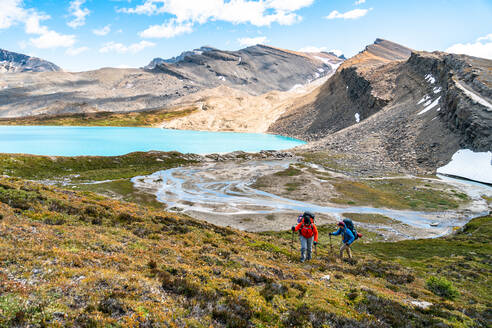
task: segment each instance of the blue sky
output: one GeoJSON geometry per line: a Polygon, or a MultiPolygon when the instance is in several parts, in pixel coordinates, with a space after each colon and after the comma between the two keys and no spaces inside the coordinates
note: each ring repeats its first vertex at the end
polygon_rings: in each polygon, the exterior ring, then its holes
{"type": "Polygon", "coordinates": [[[142,67],[155,57],[169,58],[185,51],[205,45],[210,45],[221,49],[236,50],[251,44],[260,43],[295,50],[306,49],[339,50],[349,57],[360,51],[378,37],[387,39],[418,50],[445,50],[492,58],[492,0],[470,0],[466,1],[450,0],[403,1],[389,0],[296,0],[70,0],[64,1],[0,0],[0,48],[36,56],[49,60],[67,70],[74,71],[93,69],[107,66],[118,67],[142,67]]]}

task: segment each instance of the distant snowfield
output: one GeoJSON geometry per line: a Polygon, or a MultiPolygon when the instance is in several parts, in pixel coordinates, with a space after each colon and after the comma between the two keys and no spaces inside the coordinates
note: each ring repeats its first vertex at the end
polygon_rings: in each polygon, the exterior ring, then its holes
{"type": "Polygon", "coordinates": [[[446,165],[437,169],[437,173],[451,175],[465,178],[485,183],[492,184],[492,152],[476,152],[466,149],[461,149],[454,154],[451,161],[446,165]]]}

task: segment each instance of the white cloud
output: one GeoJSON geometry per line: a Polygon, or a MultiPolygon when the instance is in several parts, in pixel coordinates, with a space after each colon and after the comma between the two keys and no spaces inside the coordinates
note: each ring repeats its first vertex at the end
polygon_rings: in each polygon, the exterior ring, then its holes
{"type": "Polygon", "coordinates": [[[303,52],[311,52],[313,53],[326,52],[335,54],[336,56],[340,56],[344,53],[342,51],[338,49],[334,49],[328,50],[328,48],[323,46],[321,47],[311,46],[307,46],[298,50],[298,51],[303,52]]]}
{"type": "Polygon", "coordinates": [[[465,54],[477,57],[487,58],[488,59],[492,59],[492,33],[482,37],[478,38],[474,43],[470,43],[462,44],[461,43],[455,44],[450,47],[446,49],[446,52],[461,54],[465,54]]]}
{"type": "Polygon", "coordinates": [[[68,48],[65,53],[68,55],[73,56],[75,56],[89,50],[89,48],[84,46],[83,47],[75,48],[68,48]]]}
{"type": "Polygon", "coordinates": [[[85,2],[85,0],[73,0],[70,2],[69,11],[70,15],[74,17],[74,19],[67,23],[68,26],[75,29],[76,28],[85,25],[85,19],[90,13],[90,11],[86,8],[82,8],[82,6],[85,2]]]}
{"type": "Polygon", "coordinates": [[[0,3],[1,7],[0,16],[0,29],[8,28],[23,20],[26,14],[25,10],[21,6],[23,1],[19,0],[14,0],[8,1],[10,0],[4,1],[2,0],[0,3]]]}
{"type": "Polygon", "coordinates": [[[258,1],[250,0],[233,0],[229,1],[223,0],[145,0],[144,3],[133,8],[122,8],[117,11],[130,14],[152,15],[167,14],[173,16],[161,25],[153,25],[140,34],[145,37],[171,37],[179,34],[192,32],[194,24],[203,24],[209,21],[223,21],[235,24],[248,23],[257,26],[268,26],[273,23],[277,23],[281,25],[290,25],[301,21],[303,18],[294,12],[300,9],[309,6],[315,1],[313,0],[262,0],[258,1]],[[178,33],[174,30],[181,31],[178,33]]]}
{"type": "Polygon", "coordinates": [[[480,37],[476,40],[479,41],[492,41],[492,33],[490,34],[489,34],[483,37],[480,37]]]}
{"type": "Polygon", "coordinates": [[[326,51],[327,49],[327,47],[321,47],[311,46],[307,46],[298,50],[298,51],[303,52],[319,52],[326,51]]]}
{"type": "Polygon", "coordinates": [[[139,33],[140,37],[147,38],[170,38],[178,35],[192,32],[192,23],[188,22],[189,23],[176,23],[176,19],[171,19],[170,21],[166,22],[161,25],[154,25],[150,26],[145,30],[139,33]]]}
{"type": "Polygon", "coordinates": [[[100,36],[104,36],[108,34],[111,30],[111,29],[110,25],[107,25],[102,28],[98,29],[94,29],[92,30],[93,34],[100,36]]]}
{"type": "Polygon", "coordinates": [[[125,69],[129,68],[133,68],[134,67],[129,65],[123,64],[119,64],[121,65],[117,65],[116,68],[125,69]]]}
{"type": "Polygon", "coordinates": [[[310,6],[314,1],[315,0],[270,0],[267,5],[271,8],[278,10],[289,11],[295,11],[300,9],[304,7],[310,6]]]}
{"type": "Polygon", "coordinates": [[[66,47],[72,47],[75,43],[75,35],[66,35],[60,34],[54,31],[49,30],[40,35],[39,37],[30,39],[31,44],[38,48],[45,49],[49,48],[66,47]]]}
{"type": "Polygon", "coordinates": [[[47,27],[40,24],[40,21],[50,19],[50,16],[41,14],[39,14],[36,12],[31,12],[30,14],[25,17],[24,21],[25,27],[25,32],[28,34],[43,34],[48,32],[49,31],[47,27]]]}
{"type": "Polygon", "coordinates": [[[327,52],[332,53],[339,57],[339,56],[343,55],[343,51],[339,49],[332,49],[327,52]]]}
{"type": "Polygon", "coordinates": [[[356,0],[354,4],[357,5],[363,4],[367,1],[365,0],[356,0]]]}
{"type": "Polygon", "coordinates": [[[242,46],[253,46],[259,44],[264,44],[268,41],[267,37],[263,36],[259,36],[261,37],[249,37],[239,38],[237,39],[238,43],[242,46]]]}
{"type": "Polygon", "coordinates": [[[36,47],[40,48],[71,47],[75,42],[75,35],[64,35],[51,30],[46,26],[40,24],[41,21],[50,19],[50,16],[36,11],[35,9],[29,8],[24,8],[23,0],[0,0],[0,29],[6,29],[17,24],[24,24],[25,33],[39,35],[39,37],[33,38],[30,39],[31,44],[36,47]]]}
{"type": "Polygon", "coordinates": [[[344,19],[357,19],[362,17],[366,15],[372,8],[368,9],[356,9],[343,13],[341,13],[336,10],[332,11],[328,16],[325,16],[326,19],[335,19],[339,18],[344,19]]]}
{"type": "Polygon", "coordinates": [[[107,43],[101,48],[99,50],[100,53],[104,53],[115,52],[120,54],[131,53],[135,53],[139,52],[148,47],[152,47],[156,45],[155,43],[143,40],[138,43],[134,43],[128,46],[122,45],[124,44],[114,42],[112,41],[107,43]]]}

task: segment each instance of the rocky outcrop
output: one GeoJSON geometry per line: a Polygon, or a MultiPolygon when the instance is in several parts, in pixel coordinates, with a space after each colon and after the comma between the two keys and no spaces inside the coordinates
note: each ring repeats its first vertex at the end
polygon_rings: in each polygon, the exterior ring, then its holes
{"type": "Polygon", "coordinates": [[[18,72],[36,72],[57,71],[61,71],[61,68],[54,64],[36,57],[29,56],[1,49],[0,50],[0,73],[5,72],[11,73],[18,72]]]}
{"type": "Polygon", "coordinates": [[[492,61],[468,56],[440,53],[414,53],[407,63],[421,73],[430,72],[439,78],[443,96],[440,101],[441,109],[439,116],[442,121],[446,123],[449,129],[461,135],[461,144],[476,151],[488,151],[492,149],[492,61]]]}
{"type": "Polygon", "coordinates": [[[194,55],[199,55],[206,51],[216,50],[215,48],[207,46],[204,46],[197,49],[195,49],[191,51],[185,51],[180,54],[180,55],[167,59],[160,58],[158,57],[153,59],[149,64],[144,67],[146,69],[153,69],[158,65],[164,63],[171,64],[179,62],[184,60],[185,57],[191,57],[194,55]]]}

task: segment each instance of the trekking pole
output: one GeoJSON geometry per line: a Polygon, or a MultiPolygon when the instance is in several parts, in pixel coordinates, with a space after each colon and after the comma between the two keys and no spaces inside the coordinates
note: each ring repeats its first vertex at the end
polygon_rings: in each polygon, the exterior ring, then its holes
{"type": "Polygon", "coordinates": [[[315,251],[315,256],[317,259],[317,244],[314,245],[315,251]]]}
{"type": "Polygon", "coordinates": [[[330,252],[333,253],[333,249],[331,237],[331,233],[329,236],[330,244],[330,252]]]}
{"type": "Polygon", "coordinates": [[[291,234],[291,256],[293,256],[294,242],[294,231],[292,231],[291,234]]]}

